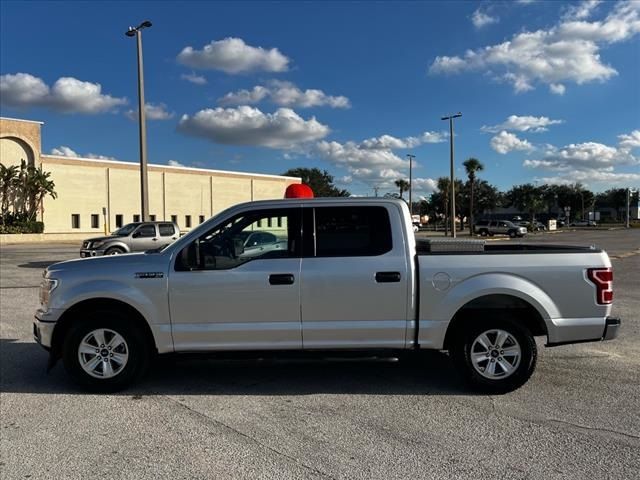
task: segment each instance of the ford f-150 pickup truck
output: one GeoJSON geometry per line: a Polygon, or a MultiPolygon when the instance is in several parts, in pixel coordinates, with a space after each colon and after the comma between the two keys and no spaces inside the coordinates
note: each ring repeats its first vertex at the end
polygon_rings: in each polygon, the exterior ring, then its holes
{"type": "Polygon", "coordinates": [[[522,244],[476,240],[416,240],[406,203],[396,199],[331,199],[266,200],[238,205],[222,212],[168,246],[140,253],[72,260],[55,264],[45,270],[34,328],[35,340],[50,351],[50,368],[60,357],[69,373],[86,388],[96,391],[113,391],[123,388],[141,376],[154,355],[178,352],[280,351],[329,352],[382,352],[392,357],[400,352],[432,349],[448,351],[472,386],[492,392],[507,392],[524,384],[533,373],[537,358],[536,336],[545,337],[547,346],[614,339],[621,321],[610,316],[613,298],[611,262],[604,251],[591,247],[522,244]],[[270,242],[247,246],[246,239],[257,232],[268,234],[270,242]]]}

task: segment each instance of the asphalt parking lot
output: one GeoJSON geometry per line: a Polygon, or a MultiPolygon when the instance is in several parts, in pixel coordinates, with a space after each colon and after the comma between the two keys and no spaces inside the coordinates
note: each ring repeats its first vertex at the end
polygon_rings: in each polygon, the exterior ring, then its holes
{"type": "Polygon", "coordinates": [[[78,257],[78,245],[4,245],[0,251],[0,479],[103,478],[249,478],[404,479],[408,478],[615,479],[640,479],[640,230],[590,230],[532,235],[523,241],[600,245],[610,253],[615,270],[615,304],[613,314],[623,318],[621,337],[614,341],[541,349],[537,372],[523,388],[502,396],[479,396],[465,389],[445,354],[434,352],[412,361],[375,360],[363,361],[220,361],[190,357],[157,361],[144,383],[117,395],[88,395],[75,388],[59,364],[49,375],[45,373],[47,353],[32,341],[31,326],[42,268],[53,262],[78,257]]]}

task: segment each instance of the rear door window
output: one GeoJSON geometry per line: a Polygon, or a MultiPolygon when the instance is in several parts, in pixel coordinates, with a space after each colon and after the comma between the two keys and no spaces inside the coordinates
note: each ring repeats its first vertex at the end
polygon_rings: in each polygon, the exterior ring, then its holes
{"type": "Polygon", "coordinates": [[[354,206],[352,207],[321,207],[315,208],[315,256],[324,257],[378,256],[388,252],[392,249],[391,227],[387,209],[379,206],[354,206]]]}
{"type": "Polygon", "coordinates": [[[164,224],[159,224],[159,230],[160,236],[173,236],[175,232],[173,224],[167,223],[162,223],[164,224]]]}

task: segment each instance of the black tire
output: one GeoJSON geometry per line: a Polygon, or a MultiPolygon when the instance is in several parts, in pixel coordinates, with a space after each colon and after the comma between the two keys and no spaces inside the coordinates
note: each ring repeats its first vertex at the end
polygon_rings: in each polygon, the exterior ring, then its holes
{"type": "MultiPolygon", "coordinates": [[[[496,394],[505,393],[515,390],[525,384],[534,372],[537,359],[537,349],[534,337],[528,329],[510,319],[498,319],[494,320],[482,320],[475,322],[471,320],[465,323],[453,340],[450,352],[457,367],[471,387],[482,392],[496,394]],[[482,334],[494,330],[500,330],[507,333],[516,341],[520,351],[519,361],[511,373],[507,375],[505,369],[500,368],[501,372],[497,372],[499,364],[506,361],[506,357],[502,357],[497,353],[495,358],[491,352],[485,363],[475,366],[472,359],[474,345],[479,345],[475,342],[482,334]],[[485,365],[489,365],[488,361],[494,361],[494,371],[505,376],[498,378],[488,378],[490,372],[481,373],[478,369],[485,365]]],[[[487,338],[498,340],[490,332],[487,338]]],[[[509,362],[509,367],[513,366],[513,356],[509,362]]]]}
{"type": "Polygon", "coordinates": [[[488,235],[488,231],[484,229],[480,231],[480,235],[484,237],[486,237],[488,235]]]}
{"type": "MultiPolygon", "coordinates": [[[[104,393],[119,391],[125,388],[141,377],[147,369],[151,352],[143,332],[132,323],[125,313],[117,310],[101,310],[88,313],[86,318],[79,318],[69,330],[64,340],[62,356],[65,369],[83,388],[89,391],[104,393]],[[110,352],[105,355],[109,365],[113,365],[114,375],[109,378],[99,378],[88,373],[81,364],[79,349],[84,339],[93,332],[104,329],[108,331],[103,335],[108,340],[114,338],[110,332],[114,332],[121,336],[125,343],[119,346],[120,353],[126,353],[128,357],[123,366],[108,360],[108,355],[114,356],[110,352]]],[[[103,371],[101,352],[106,348],[96,344],[96,353],[83,356],[83,358],[99,357],[94,374],[99,375],[101,369],[97,368],[99,364],[103,371]]],[[[85,344],[95,343],[95,337],[91,336],[85,344]]]]}
{"type": "Polygon", "coordinates": [[[111,247],[105,251],[105,255],[116,255],[125,253],[125,252],[122,248],[118,247],[111,247]]]}
{"type": "Polygon", "coordinates": [[[509,237],[511,238],[515,238],[517,236],[517,232],[513,230],[512,229],[509,233],[509,237]]]}

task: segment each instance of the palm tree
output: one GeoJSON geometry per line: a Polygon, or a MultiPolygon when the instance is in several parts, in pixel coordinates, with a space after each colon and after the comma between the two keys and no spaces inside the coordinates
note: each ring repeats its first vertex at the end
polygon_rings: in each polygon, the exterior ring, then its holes
{"type": "Polygon", "coordinates": [[[16,179],[18,174],[18,167],[14,165],[7,167],[0,163],[0,211],[2,223],[5,223],[5,218],[9,211],[9,208],[12,202],[11,201],[16,183],[16,179]]]}
{"type": "Polygon", "coordinates": [[[472,157],[463,162],[463,164],[468,176],[470,187],[470,197],[469,220],[469,225],[470,235],[473,235],[474,215],[474,186],[476,178],[476,172],[482,171],[484,169],[484,165],[477,159],[472,157]]]}
{"type": "Polygon", "coordinates": [[[449,211],[448,204],[449,206],[450,187],[450,179],[447,177],[439,177],[437,183],[437,187],[440,193],[441,199],[442,197],[444,216],[444,225],[445,229],[444,233],[447,237],[448,229],[448,223],[449,211]]]}
{"type": "Polygon", "coordinates": [[[409,182],[407,180],[403,179],[399,179],[394,182],[397,188],[398,187],[400,192],[400,196],[401,200],[403,198],[402,196],[403,192],[408,191],[410,186],[409,182]]]}

